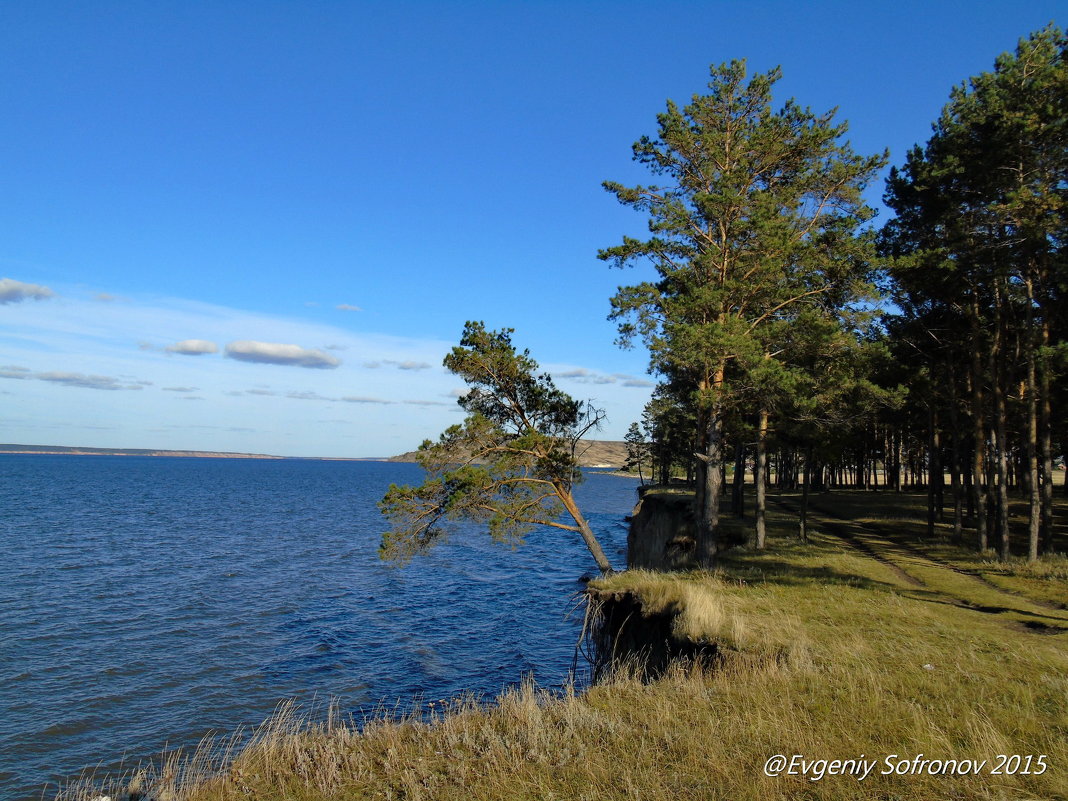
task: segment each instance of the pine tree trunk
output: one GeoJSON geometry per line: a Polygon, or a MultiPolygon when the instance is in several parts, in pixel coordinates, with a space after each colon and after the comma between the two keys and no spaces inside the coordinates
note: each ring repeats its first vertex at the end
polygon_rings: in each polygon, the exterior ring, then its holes
{"type": "Polygon", "coordinates": [[[961,477],[961,464],[960,433],[957,427],[956,415],[954,410],[952,425],[951,468],[951,489],[954,505],[953,528],[952,540],[954,544],[960,545],[963,535],[963,497],[961,477]]]}
{"type": "MultiPolygon", "coordinates": [[[[879,444],[878,427],[873,427],[872,438],[871,460],[872,490],[879,490],[878,462],[879,444]]],[[[884,484],[885,482],[885,458],[884,460],[884,484]]]]}
{"type": "Polygon", "coordinates": [[[806,450],[804,466],[804,480],[801,505],[799,511],[799,537],[802,542],[808,542],[807,520],[807,516],[812,470],[811,471],[812,457],[812,447],[810,444],[806,450]]]}
{"type": "Polygon", "coordinates": [[[894,431],[892,436],[893,458],[894,464],[893,468],[894,472],[894,477],[893,481],[895,493],[903,493],[903,487],[902,465],[901,444],[901,438],[900,427],[894,431]]]}
{"type": "Polygon", "coordinates": [[[744,518],[744,490],[745,468],[745,445],[740,442],[735,445],[735,459],[732,492],[732,512],[736,518],[744,518]]]}
{"type": "Polygon", "coordinates": [[[956,372],[951,361],[947,366],[950,394],[948,407],[949,412],[951,435],[950,467],[951,477],[951,490],[954,506],[953,531],[952,542],[959,545],[962,539],[963,515],[963,503],[961,481],[961,469],[960,426],[958,408],[958,385],[956,379],[956,372]]]}
{"type": "Polygon", "coordinates": [[[714,567],[719,550],[718,533],[720,497],[722,483],[722,427],[723,423],[719,408],[714,408],[709,411],[709,415],[704,454],[700,454],[704,473],[702,500],[699,510],[697,549],[698,564],[703,568],[710,569],[714,567]]]}
{"type": "Polygon", "coordinates": [[[554,484],[554,488],[565,508],[574,520],[579,529],[579,533],[603,575],[607,575],[613,572],[611,565],[588,523],[583,516],[569,489],[563,485],[554,484]]]}
{"type": "Polygon", "coordinates": [[[965,525],[973,526],[976,512],[974,504],[975,502],[972,471],[970,467],[970,455],[963,448],[961,452],[960,470],[963,487],[962,492],[965,504],[965,525]]]}
{"type": "Polygon", "coordinates": [[[999,544],[999,558],[1006,561],[1010,555],[1008,479],[1007,407],[1002,377],[999,367],[999,358],[1002,345],[1003,331],[1003,320],[1000,290],[996,287],[994,309],[994,338],[989,353],[989,369],[992,383],[995,411],[995,446],[994,450],[998,482],[996,490],[997,503],[996,508],[997,531],[999,544]]]}
{"type": "Polygon", "coordinates": [[[976,547],[981,552],[988,548],[987,506],[988,502],[985,481],[986,436],[984,422],[984,408],[982,388],[984,377],[981,356],[981,341],[979,329],[979,303],[977,289],[973,288],[970,318],[972,336],[971,371],[971,399],[974,447],[973,452],[972,479],[974,499],[976,530],[976,547]]]}
{"type": "Polygon", "coordinates": [[[704,459],[704,453],[707,449],[710,426],[709,412],[700,407],[697,414],[698,438],[695,444],[696,469],[695,484],[695,508],[698,512],[698,516],[702,521],[706,502],[705,498],[708,484],[708,473],[712,468],[704,459]]]}
{"type": "MultiPolygon", "coordinates": [[[[1040,454],[1042,470],[1041,505],[1041,539],[1043,552],[1048,553],[1052,551],[1053,543],[1053,474],[1052,451],[1052,418],[1049,357],[1044,355],[1040,375],[1040,454]]],[[[1050,334],[1048,319],[1043,318],[1042,325],[1042,343],[1044,348],[1049,346],[1050,334]]]]}
{"type": "Polygon", "coordinates": [[[938,408],[933,409],[932,426],[931,459],[929,470],[929,480],[933,487],[935,515],[936,522],[940,523],[944,522],[944,468],[942,460],[942,443],[938,408]]]}
{"type": "Polygon", "coordinates": [[[929,479],[927,483],[927,536],[933,539],[935,531],[936,505],[936,490],[934,478],[937,447],[937,429],[936,414],[932,400],[928,410],[928,422],[929,426],[928,439],[928,455],[927,460],[929,468],[929,479]]]}
{"type": "Polygon", "coordinates": [[[761,410],[758,424],[754,473],[755,495],[755,531],[756,549],[763,550],[766,546],[766,501],[767,467],[766,444],[768,425],[768,412],[761,410]]]}
{"type": "Polygon", "coordinates": [[[1026,359],[1027,429],[1027,464],[1029,507],[1028,550],[1028,561],[1037,561],[1039,550],[1039,540],[1042,509],[1039,482],[1038,442],[1039,438],[1036,360],[1033,332],[1033,284],[1031,276],[1027,276],[1025,280],[1027,307],[1025,337],[1026,359]]]}

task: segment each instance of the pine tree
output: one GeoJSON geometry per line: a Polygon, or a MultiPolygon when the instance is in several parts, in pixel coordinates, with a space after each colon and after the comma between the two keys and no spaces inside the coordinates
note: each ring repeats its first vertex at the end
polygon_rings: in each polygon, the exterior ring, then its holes
{"type": "Polygon", "coordinates": [[[536,373],[538,366],[527,351],[518,352],[511,341],[512,330],[487,331],[481,322],[467,322],[460,344],[445,357],[444,366],[463,379],[471,390],[459,399],[460,406],[469,413],[464,422],[446,429],[437,442],[426,440],[419,449],[418,461],[428,474],[423,483],[417,487],[392,485],[378,506],[394,526],[383,537],[379,555],[386,560],[403,562],[431,547],[445,532],[448,521],[460,519],[486,523],[494,540],[520,543],[524,534],[539,525],[579,533],[602,573],[613,572],[608,559],[571,493],[582,477],[575,454],[579,440],[603,420],[603,413],[557,389],[549,375],[536,373]],[[565,512],[573,523],[558,520],[565,512]]]}
{"type": "Polygon", "coordinates": [[[818,115],[790,100],[773,112],[771,89],[780,76],[778,68],[747,80],[744,61],[712,67],[708,94],[695,96],[684,109],[671,102],[658,118],[658,137],[644,137],[632,146],[635,160],[647,166],[662,184],[630,187],[607,181],[605,187],[622,203],[649,216],[650,239],[624,238],[622,244],[601,251],[598,257],[620,267],[647,260],[657,270],[658,280],[621,288],[612,301],[612,318],[618,320],[622,343],[641,336],[650,351],[652,370],[686,385],[698,414],[698,560],[707,567],[716,559],[725,418],[745,395],[735,384],[776,354],[768,332],[804,311],[818,310],[832,316],[871,291],[866,279],[869,242],[856,232],[874,214],[861,200],[861,192],[885,162],[885,156],[859,157],[843,139],[847,125],[834,122],[834,111],[818,115]]]}
{"type": "MultiPolygon", "coordinates": [[[[1052,25],[1020,41],[1015,53],[999,56],[993,69],[954,89],[927,145],[912,149],[903,168],[892,170],[885,199],[898,216],[883,230],[887,249],[894,258],[892,273],[903,314],[928,331],[939,347],[924,347],[942,374],[956,361],[968,365],[972,498],[978,547],[983,550],[993,538],[1002,558],[1009,557],[1009,464],[1021,444],[1026,452],[1026,484],[1029,503],[1029,556],[1036,559],[1043,532],[1048,546],[1052,530],[1052,444],[1053,392],[1065,285],[1068,236],[1068,126],[1068,38],[1052,25]],[[988,497],[994,499],[992,521],[985,514],[988,497]]],[[[954,442],[962,438],[962,421],[953,430],[954,442]]],[[[956,415],[955,396],[946,416],[956,415]]]]}
{"type": "Polygon", "coordinates": [[[634,470],[638,472],[641,485],[644,486],[643,466],[648,459],[649,445],[638,423],[632,422],[624,438],[626,445],[626,460],[624,466],[626,470],[634,470]]]}

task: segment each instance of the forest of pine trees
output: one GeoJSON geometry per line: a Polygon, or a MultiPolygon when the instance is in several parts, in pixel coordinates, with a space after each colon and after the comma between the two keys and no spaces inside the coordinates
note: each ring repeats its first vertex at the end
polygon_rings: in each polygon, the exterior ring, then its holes
{"type": "Polygon", "coordinates": [[[651,236],[602,250],[601,258],[619,267],[643,261],[655,266],[659,280],[621,288],[612,303],[623,344],[640,338],[651,353],[651,371],[661,379],[642,421],[655,481],[684,477],[697,489],[698,560],[708,567],[716,562],[721,514],[742,514],[744,476],[750,472],[756,486],[754,543],[763,548],[765,487],[816,492],[847,487],[891,492],[926,491],[929,527],[952,524],[952,539],[1010,557],[1010,502],[1027,502],[1026,553],[1031,560],[1054,546],[1054,477],[1068,445],[1064,414],[1068,217],[1068,38],[1051,24],[997,59],[994,68],[953,89],[929,139],[890,171],[883,198],[892,215],[880,227],[862,197],[888,158],[855,154],[845,139],[845,124],[789,101],[776,112],[770,102],[778,71],[748,77],[742,61],[712,69],[708,94],[658,115],[658,133],[634,144],[635,159],[651,169],[656,186],[605,185],[621,202],[648,216],[651,236]],[[725,485],[732,464],[735,488],[725,485]]]}

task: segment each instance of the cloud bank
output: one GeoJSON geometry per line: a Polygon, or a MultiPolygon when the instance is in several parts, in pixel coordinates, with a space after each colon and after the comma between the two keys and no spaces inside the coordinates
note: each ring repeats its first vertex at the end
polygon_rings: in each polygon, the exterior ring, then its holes
{"type": "MultiPolygon", "coordinates": [[[[8,304],[0,308],[0,393],[0,418],[12,429],[16,417],[25,436],[49,436],[48,426],[58,425],[87,430],[99,424],[125,433],[123,441],[138,439],[154,446],[314,455],[366,455],[399,452],[444,428],[463,412],[454,399],[466,390],[440,367],[442,357],[456,343],[353,331],[295,316],[278,316],[178,298],[124,295],[121,287],[109,288],[113,301],[78,286],[69,290],[42,273],[23,275],[54,291],[53,302],[34,303],[31,291],[5,282],[8,304]],[[316,422],[328,410],[344,419],[360,441],[344,442],[333,425],[316,422]],[[235,427],[255,427],[256,437],[224,434],[235,427]],[[204,422],[215,424],[218,435],[198,439],[204,422]],[[163,420],[173,434],[156,433],[163,420]],[[154,386],[137,383],[141,379],[152,379],[154,386]],[[233,365],[232,358],[254,363],[233,365]]],[[[617,426],[601,436],[621,439],[627,421],[638,418],[647,389],[630,388],[629,381],[641,382],[637,369],[560,361],[545,356],[544,366],[570,392],[594,390],[617,426]],[[616,382],[597,386],[609,376],[616,382]]],[[[330,315],[336,321],[355,320],[339,311],[330,315]]],[[[332,311],[341,298],[321,304],[332,311]]],[[[113,445],[104,439],[83,444],[113,445]]]]}
{"type": "Polygon", "coordinates": [[[386,405],[411,405],[424,407],[439,406],[449,407],[453,404],[432,400],[408,399],[398,400],[367,396],[345,396],[339,399],[345,403],[363,404],[386,405]]]}
{"type": "Polygon", "coordinates": [[[47,372],[33,372],[27,368],[15,366],[0,367],[0,378],[23,380],[39,380],[68,386],[100,390],[141,390],[146,386],[151,386],[151,382],[142,381],[130,382],[115,377],[68,372],[51,371],[47,372]]]}
{"type": "Polygon", "coordinates": [[[198,339],[186,339],[178,342],[165,348],[166,352],[187,355],[192,355],[213,354],[218,352],[218,347],[214,342],[198,339]]]}
{"type": "Polygon", "coordinates": [[[577,383],[592,384],[612,384],[616,383],[616,377],[602,374],[583,368],[578,368],[569,371],[558,373],[556,377],[563,379],[569,379],[577,383]]]}
{"type": "Polygon", "coordinates": [[[385,360],[384,363],[394,366],[401,370],[421,370],[428,369],[432,366],[426,362],[408,360],[404,361],[389,360],[385,360]]]}
{"type": "Polygon", "coordinates": [[[635,388],[646,388],[654,386],[653,382],[622,373],[608,375],[584,368],[577,368],[555,373],[554,377],[567,380],[575,383],[586,384],[609,385],[619,383],[622,387],[635,388]]]}
{"type": "Polygon", "coordinates": [[[342,364],[340,360],[322,351],[304,348],[293,344],[269,343],[250,340],[240,340],[227,344],[224,356],[232,359],[248,362],[295,366],[318,369],[333,369],[342,364]]]}
{"type": "Polygon", "coordinates": [[[55,293],[49,288],[41,285],[26,283],[3,277],[0,281],[0,304],[6,304],[19,302],[30,299],[41,300],[53,297],[55,293]]]}

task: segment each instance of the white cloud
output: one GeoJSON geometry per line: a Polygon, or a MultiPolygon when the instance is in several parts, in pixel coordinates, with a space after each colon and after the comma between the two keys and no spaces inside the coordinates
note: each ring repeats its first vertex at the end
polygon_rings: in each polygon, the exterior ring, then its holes
{"type": "Polygon", "coordinates": [[[216,343],[207,340],[195,339],[188,339],[180,341],[165,348],[166,352],[187,355],[195,355],[212,354],[217,353],[219,349],[216,343]]]}
{"type": "Polygon", "coordinates": [[[343,303],[339,304],[335,307],[337,310],[346,311],[359,312],[364,310],[359,306],[343,303]]]}
{"type": "Polygon", "coordinates": [[[35,372],[20,366],[2,366],[0,370],[0,378],[20,380],[36,380],[76,387],[103,390],[141,390],[146,386],[151,386],[153,382],[139,381],[118,377],[99,375],[89,375],[80,373],[55,371],[35,372]]]}
{"type": "Polygon", "coordinates": [[[161,387],[162,391],[174,392],[183,393],[190,393],[198,391],[198,387],[189,387],[177,386],[175,387],[161,387]]]}
{"type": "Polygon", "coordinates": [[[14,303],[29,299],[40,300],[52,297],[56,294],[49,288],[41,285],[26,283],[3,277],[0,281],[0,304],[14,303]]]}
{"type": "Polygon", "coordinates": [[[616,383],[616,377],[602,374],[583,368],[577,368],[564,372],[558,373],[555,377],[562,379],[567,379],[577,383],[590,384],[612,384],[616,383]]]}
{"type": "MultiPolygon", "coordinates": [[[[339,399],[342,401],[350,403],[365,404],[388,405],[410,405],[424,407],[449,407],[453,405],[442,401],[430,400],[412,399],[396,400],[365,396],[346,396],[339,399]]],[[[317,398],[323,400],[333,400],[328,398],[317,398]]]]}
{"type": "Polygon", "coordinates": [[[140,390],[144,387],[141,383],[125,384],[115,377],[65,372],[44,372],[31,375],[34,379],[75,387],[102,390],[140,390]]]}
{"type": "Polygon", "coordinates": [[[616,373],[609,375],[582,367],[558,371],[552,374],[554,378],[581,384],[607,385],[618,384],[624,387],[635,388],[648,388],[654,386],[653,382],[623,373],[616,373]]]}
{"type": "Polygon", "coordinates": [[[227,344],[225,354],[229,358],[241,361],[324,369],[332,369],[341,364],[340,360],[322,351],[304,348],[293,344],[269,343],[250,340],[240,340],[227,344]]]}
{"type": "Polygon", "coordinates": [[[392,365],[402,370],[421,370],[428,369],[432,366],[426,362],[408,360],[404,361],[389,360],[385,360],[384,363],[392,365]]]}

